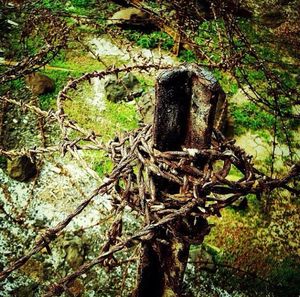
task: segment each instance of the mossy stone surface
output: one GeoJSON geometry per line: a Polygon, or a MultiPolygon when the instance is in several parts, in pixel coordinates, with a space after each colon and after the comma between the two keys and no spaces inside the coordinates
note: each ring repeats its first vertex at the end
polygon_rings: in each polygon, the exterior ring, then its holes
{"type": "Polygon", "coordinates": [[[30,158],[26,156],[21,156],[7,161],[7,174],[12,178],[19,181],[27,181],[31,178],[35,176],[37,172],[36,164],[30,160],[30,158]]]}

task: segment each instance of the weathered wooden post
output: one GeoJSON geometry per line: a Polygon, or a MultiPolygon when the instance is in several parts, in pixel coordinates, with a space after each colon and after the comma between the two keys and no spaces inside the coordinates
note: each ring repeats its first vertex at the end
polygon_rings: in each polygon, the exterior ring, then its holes
{"type": "MultiPolygon", "coordinates": [[[[156,85],[156,102],[154,118],[154,133],[153,140],[155,148],[161,151],[181,150],[185,148],[208,148],[211,143],[211,136],[215,120],[215,116],[220,110],[225,98],[224,93],[214,78],[207,72],[193,63],[192,65],[184,65],[164,72],[158,77],[156,85]]],[[[200,244],[210,229],[206,219],[200,218],[195,222],[194,218],[185,217],[178,219],[159,231],[153,240],[143,244],[139,268],[139,274],[137,288],[133,295],[137,297],[166,297],[181,296],[183,278],[188,258],[190,242],[187,238],[193,238],[193,242],[200,244]]],[[[180,187],[160,177],[153,176],[156,190],[156,198],[160,200],[160,192],[164,191],[173,194],[180,193],[180,187]]],[[[200,170],[205,164],[205,160],[200,160],[198,165],[200,170]]]]}

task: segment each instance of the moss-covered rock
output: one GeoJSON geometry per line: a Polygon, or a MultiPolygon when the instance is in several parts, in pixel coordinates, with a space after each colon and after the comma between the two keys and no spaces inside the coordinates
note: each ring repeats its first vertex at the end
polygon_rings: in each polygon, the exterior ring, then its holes
{"type": "Polygon", "coordinates": [[[34,95],[40,95],[53,92],[55,89],[55,84],[53,80],[49,77],[43,74],[39,73],[34,73],[27,75],[25,79],[26,83],[31,90],[34,95]]]}
{"type": "Polygon", "coordinates": [[[25,156],[21,156],[7,161],[7,174],[12,178],[19,181],[27,181],[31,178],[35,176],[37,174],[37,170],[36,163],[32,161],[29,157],[25,156]]]}
{"type": "Polygon", "coordinates": [[[112,102],[117,103],[115,102],[126,101],[130,101],[137,90],[137,85],[138,87],[139,82],[136,77],[132,74],[128,72],[123,78],[119,79],[114,76],[113,76],[106,81],[105,86],[105,90],[107,99],[112,102]]]}

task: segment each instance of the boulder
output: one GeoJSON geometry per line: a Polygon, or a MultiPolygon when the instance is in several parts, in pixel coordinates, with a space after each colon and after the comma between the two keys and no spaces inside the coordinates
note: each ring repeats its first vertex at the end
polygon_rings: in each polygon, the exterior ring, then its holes
{"type": "Polygon", "coordinates": [[[25,156],[17,157],[7,161],[7,172],[10,177],[16,180],[21,181],[27,181],[31,178],[35,176],[37,174],[37,170],[36,163],[34,162],[28,157],[24,155],[25,156]]]}
{"type": "Polygon", "coordinates": [[[53,92],[55,89],[55,84],[53,80],[47,76],[43,74],[39,73],[31,73],[25,77],[25,81],[27,85],[31,90],[34,95],[42,95],[44,94],[53,92]]]}
{"type": "Polygon", "coordinates": [[[122,82],[126,87],[126,88],[131,89],[133,89],[137,84],[138,86],[139,82],[135,75],[132,74],[132,73],[128,73],[123,77],[122,82]]]}
{"type": "Polygon", "coordinates": [[[104,85],[107,100],[108,100],[115,103],[122,101],[130,101],[134,97],[138,90],[138,86],[139,82],[133,74],[129,73],[122,78],[119,78],[119,79],[114,76],[109,77],[109,78],[105,83],[105,87],[104,85]]]}
{"type": "Polygon", "coordinates": [[[127,95],[126,88],[117,81],[118,80],[110,80],[105,83],[105,88],[106,96],[107,100],[108,100],[115,103],[126,99],[126,93],[127,95]]]}
{"type": "Polygon", "coordinates": [[[110,25],[145,25],[145,21],[148,19],[148,15],[139,9],[130,7],[131,8],[124,8],[115,13],[108,21],[107,24],[110,25]]]}

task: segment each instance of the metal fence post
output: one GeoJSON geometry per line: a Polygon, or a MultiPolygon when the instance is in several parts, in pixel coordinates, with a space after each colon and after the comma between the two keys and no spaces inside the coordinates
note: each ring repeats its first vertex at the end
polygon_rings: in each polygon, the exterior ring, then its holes
{"type": "MultiPolygon", "coordinates": [[[[153,127],[154,131],[153,137],[154,147],[161,151],[177,151],[186,148],[208,148],[211,143],[211,136],[215,120],[216,113],[220,113],[218,102],[224,102],[224,93],[214,78],[207,72],[193,63],[192,65],[185,65],[162,72],[156,81],[156,102],[153,127]]],[[[185,240],[186,236],[196,236],[198,244],[202,242],[204,237],[209,231],[209,226],[206,219],[201,219],[196,222],[192,222],[187,218],[181,218],[159,231],[154,240],[143,244],[141,253],[137,288],[133,295],[137,297],[166,297],[181,296],[183,278],[188,258],[190,243],[185,240]]],[[[156,199],[161,200],[160,194],[162,191],[175,194],[180,192],[180,187],[158,176],[153,176],[156,192],[156,199]]],[[[205,159],[199,162],[199,169],[205,165],[205,159]]]]}

